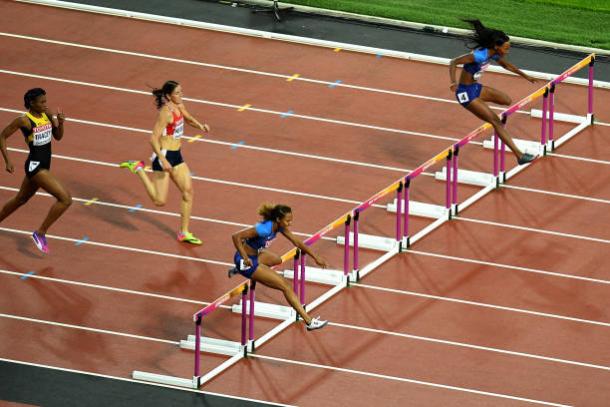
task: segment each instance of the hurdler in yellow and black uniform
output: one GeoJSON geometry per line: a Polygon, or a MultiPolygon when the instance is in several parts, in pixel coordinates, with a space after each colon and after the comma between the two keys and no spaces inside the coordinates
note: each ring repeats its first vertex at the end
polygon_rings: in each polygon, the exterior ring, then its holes
{"type": "Polygon", "coordinates": [[[20,127],[25,138],[29,148],[29,154],[25,164],[25,173],[28,178],[32,178],[35,175],[42,169],[50,170],[52,152],[51,147],[52,131],[53,127],[50,119],[44,112],[39,119],[28,112],[24,114],[31,124],[31,129],[24,127],[20,127]]]}

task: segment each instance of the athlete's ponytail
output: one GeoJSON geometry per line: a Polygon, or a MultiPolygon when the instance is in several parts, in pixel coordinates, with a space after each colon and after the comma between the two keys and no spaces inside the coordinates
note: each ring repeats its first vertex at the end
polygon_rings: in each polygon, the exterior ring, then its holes
{"type": "Polygon", "coordinates": [[[288,206],[280,204],[274,204],[266,202],[261,205],[258,210],[258,214],[262,216],[265,221],[271,220],[274,221],[283,219],[287,214],[292,212],[291,208],[288,206]]]}
{"type": "Polygon", "coordinates": [[[480,20],[476,19],[469,20],[469,19],[462,20],[473,27],[474,33],[467,38],[475,44],[470,48],[483,48],[492,49],[505,43],[511,39],[502,31],[488,28],[483,25],[480,20]]]}
{"type": "Polygon", "coordinates": [[[152,94],[155,98],[155,103],[158,110],[169,100],[169,96],[172,94],[175,89],[179,84],[178,82],[171,80],[167,81],[161,88],[155,88],[152,90],[152,94]]]}
{"type": "Polygon", "coordinates": [[[26,109],[30,109],[32,104],[37,98],[46,94],[45,90],[41,88],[34,88],[27,91],[24,96],[24,105],[26,109]]]}

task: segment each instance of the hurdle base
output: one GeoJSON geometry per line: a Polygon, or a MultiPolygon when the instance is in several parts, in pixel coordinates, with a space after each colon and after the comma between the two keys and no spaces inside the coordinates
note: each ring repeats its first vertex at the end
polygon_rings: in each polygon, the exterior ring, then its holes
{"type": "MultiPolygon", "coordinates": [[[[395,239],[379,236],[369,235],[360,233],[358,234],[359,242],[359,248],[375,250],[382,251],[386,252],[393,249],[398,243],[395,239]]],[[[337,236],[337,245],[345,245],[345,240],[344,236],[337,236]]],[[[353,246],[353,232],[350,232],[350,246],[354,247],[353,246]]]]}
{"type": "MultiPolygon", "coordinates": [[[[292,307],[286,306],[255,301],[254,315],[258,317],[268,318],[282,320],[290,319],[294,319],[296,314],[292,307]]],[[[241,314],[242,310],[241,299],[239,303],[232,306],[232,312],[235,313],[241,314]]],[[[249,302],[250,301],[246,300],[246,308],[249,309],[249,302]]]]}
{"type": "MultiPolygon", "coordinates": [[[[435,219],[446,216],[446,209],[444,206],[414,201],[409,200],[409,215],[414,216],[435,219]]],[[[387,211],[392,213],[396,213],[397,209],[396,202],[397,202],[396,198],[392,203],[387,203],[387,211]]]]}
{"type": "MultiPolygon", "coordinates": [[[[491,174],[486,173],[482,172],[458,169],[458,183],[477,186],[485,187],[491,184],[495,184],[496,182],[495,177],[491,174]]],[[[435,180],[446,181],[446,167],[443,167],[441,171],[437,171],[435,174],[435,180]]]]}
{"type": "MultiPolygon", "coordinates": [[[[200,350],[201,352],[218,354],[232,356],[238,353],[242,352],[243,348],[240,342],[205,337],[200,339],[200,350]]],[[[196,343],[194,335],[188,335],[187,340],[180,340],[180,348],[194,351],[196,343]]]]}
{"type": "Polygon", "coordinates": [[[173,386],[189,388],[194,389],[198,388],[197,378],[187,379],[173,376],[156,374],[140,371],[132,371],[132,378],[136,380],[149,382],[173,386]]]}
{"type": "MultiPolygon", "coordinates": [[[[553,117],[554,120],[568,123],[572,123],[579,124],[587,121],[588,120],[587,116],[583,116],[554,112],[553,117]]],[[[542,118],[542,110],[538,109],[531,109],[530,114],[531,118],[542,118]]]]}
{"type": "MultiPolygon", "coordinates": [[[[323,269],[315,267],[306,267],[305,281],[310,282],[328,285],[336,285],[342,282],[343,276],[343,271],[337,270],[327,269],[323,269]]],[[[294,270],[283,270],[283,276],[288,279],[293,279],[294,270]]]]}
{"type": "MultiPolygon", "coordinates": [[[[544,147],[539,141],[535,141],[518,139],[514,138],[513,140],[515,144],[521,151],[533,154],[540,155],[544,155],[544,147]]],[[[493,150],[494,146],[493,138],[491,138],[483,141],[483,148],[493,150]]]]}

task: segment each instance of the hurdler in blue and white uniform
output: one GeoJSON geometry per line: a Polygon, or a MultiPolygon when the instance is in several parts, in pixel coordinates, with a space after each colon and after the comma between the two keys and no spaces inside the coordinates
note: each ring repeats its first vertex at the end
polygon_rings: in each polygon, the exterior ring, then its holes
{"type": "Polygon", "coordinates": [[[24,136],[29,148],[29,154],[25,162],[25,177],[16,196],[9,200],[0,211],[0,222],[29,200],[40,187],[44,190],[55,197],[57,201],[51,208],[40,227],[32,233],[32,238],[37,248],[44,253],[50,253],[45,235],[48,229],[67,209],[71,204],[72,200],[70,194],[50,171],[51,159],[51,139],[62,140],[64,132],[64,114],[59,110],[56,118],[48,112],[47,105],[46,92],[40,88],[35,88],[28,91],[24,96],[24,104],[29,111],[15,119],[0,133],[0,149],[6,164],[6,170],[10,173],[14,173],[14,167],[8,155],[6,144],[6,139],[20,129],[24,136]]]}
{"type": "Polygon", "coordinates": [[[245,277],[271,288],[282,291],[287,301],[295,310],[304,321],[308,330],[315,330],[323,327],[328,323],[319,317],[313,318],[306,312],[287,280],[270,268],[282,264],[281,257],[267,249],[279,232],[304,253],[308,255],[321,267],[326,268],[327,264],[299,239],[291,233],[290,228],[293,219],[293,215],[290,207],[281,204],[275,205],[266,203],[261,205],[258,212],[263,219],[253,227],[247,228],[233,234],[232,239],[237,251],[234,256],[235,267],[228,271],[229,278],[239,273],[245,277]]]}
{"type": "Polygon", "coordinates": [[[473,26],[474,32],[471,39],[477,46],[472,52],[453,59],[449,64],[450,88],[455,94],[457,101],[465,108],[479,118],[491,124],[500,138],[511,150],[515,155],[519,165],[533,161],[537,156],[522,152],[515,144],[497,114],[493,112],[485,102],[490,102],[507,106],[511,104],[511,98],[503,92],[490,87],[481,85],[478,81],[490,62],[494,61],[504,68],[519,75],[533,83],[535,79],[521,71],[517,67],[505,60],[510,48],[510,39],[504,32],[487,28],[478,20],[464,20],[473,26]],[[463,67],[458,84],[455,79],[456,67],[463,63],[463,67]]]}

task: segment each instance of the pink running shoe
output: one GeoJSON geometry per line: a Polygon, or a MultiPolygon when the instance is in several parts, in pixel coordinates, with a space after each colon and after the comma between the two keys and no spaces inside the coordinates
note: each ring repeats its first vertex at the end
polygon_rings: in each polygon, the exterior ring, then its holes
{"type": "Polygon", "coordinates": [[[32,237],[33,240],[37,248],[42,252],[46,254],[48,254],[50,251],[48,247],[45,235],[40,235],[36,232],[33,232],[32,237]]]}

